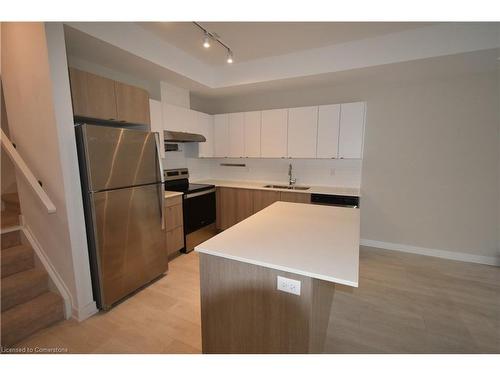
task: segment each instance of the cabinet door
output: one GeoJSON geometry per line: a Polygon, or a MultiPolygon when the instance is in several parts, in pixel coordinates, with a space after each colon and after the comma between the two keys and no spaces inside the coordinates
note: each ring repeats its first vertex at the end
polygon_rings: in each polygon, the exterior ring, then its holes
{"type": "Polygon", "coordinates": [[[213,116],[204,113],[198,112],[198,129],[199,133],[205,136],[206,142],[198,143],[198,157],[214,157],[214,129],[213,116]]]}
{"type": "Polygon", "coordinates": [[[311,203],[311,198],[310,194],[306,193],[286,192],[281,192],[280,195],[280,201],[288,202],[301,203],[311,203]]]}
{"type": "Polygon", "coordinates": [[[244,157],[244,113],[230,113],[228,116],[229,140],[229,148],[228,157],[244,157]]]}
{"type": "Polygon", "coordinates": [[[165,208],[165,215],[166,227],[166,231],[169,231],[183,225],[183,209],[182,204],[177,204],[179,205],[167,206],[165,208]]]}
{"type": "Polygon", "coordinates": [[[151,119],[150,130],[159,134],[160,148],[160,157],[165,158],[164,142],[163,131],[163,124],[162,107],[161,102],[155,100],[149,99],[150,115],[151,119]]]}
{"type": "Polygon", "coordinates": [[[316,158],[317,129],[318,107],[311,107],[289,108],[288,113],[288,157],[297,158],[316,158]]]}
{"type": "Polygon", "coordinates": [[[261,156],[263,157],[276,158],[287,157],[287,131],[288,109],[276,109],[274,110],[268,110],[262,111],[261,143],[261,156]]]}
{"type": "Polygon", "coordinates": [[[358,159],[362,158],[365,115],[365,102],[357,102],[353,103],[341,104],[340,124],[339,141],[339,158],[349,158],[358,159]]]}
{"type": "Polygon", "coordinates": [[[254,190],[253,195],[253,212],[255,213],[265,208],[275,202],[280,200],[280,192],[276,191],[254,190]]]}
{"type": "Polygon", "coordinates": [[[217,220],[216,220],[218,229],[224,230],[234,225],[237,221],[237,211],[236,211],[238,203],[237,200],[236,192],[234,188],[220,187],[217,190],[217,220]]]}
{"type": "Polygon", "coordinates": [[[236,194],[236,217],[237,223],[251,216],[254,212],[253,205],[253,190],[247,189],[241,189],[237,188],[239,189],[234,189],[236,194]]]}
{"type": "Polygon", "coordinates": [[[214,116],[214,157],[227,157],[229,153],[229,146],[228,148],[229,141],[228,114],[219,114],[214,116]]]}
{"type": "Polygon", "coordinates": [[[253,112],[245,112],[244,117],[244,140],[245,144],[244,148],[245,152],[244,157],[254,157],[259,158],[261,155],[261,111],[255,111],[253,112]]]}
{"type": "Polygon", "coordinates": [[[318,125],[317,158],[338,158],[339,129],[340,125],[340,104],[330,105],[319,106],[318,115],[318,125]]]}
{"type": "Polygon", "coordinates": [[[166,242],[167,254],[170,255],[177,252],[178,251],[184,247],[184,236],[183,227],[181,226],[166,232],[166,242]]]}
{"type": "Polygon", "coordinates": [[[149,95],[146,90],[119,82],[115,82],[116,107],[118,120],[125,122],[137,124],[143,124],[150,125],[149,100],[149,95]]]}
{"type": "Polygon", "coordinates": [[[73,68],[69,68],[69,74],[70,80],[72,101],[73,111],[74,116],[90,117],[88,110],[87,96],[88,92],[87,77],[87,73],[83,71],[73,68]]]}
{"type": "Polygon", "coordinates": [[[224,230],[245,219],[254,213],[253,194],[253,190],[247,189],[233,188],[221,187],[217,189],[217,228],[224,230]]]}
{"type": "Polygon", "coordinates": [[[89,73],[87,73],[87,113],[89,117],[106,120],[118,120],[117,114],[115,91],[115,81],[89,73]]]}

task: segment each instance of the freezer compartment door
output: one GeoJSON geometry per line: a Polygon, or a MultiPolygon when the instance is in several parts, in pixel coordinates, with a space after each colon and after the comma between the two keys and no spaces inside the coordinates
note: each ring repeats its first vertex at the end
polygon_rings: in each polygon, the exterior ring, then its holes
{"type": "Polygon", "coordinates": [[[98,271],[102,308],[107,309],[113,304],[166,271],[168,262],[165,239],[165,232],[162,228],[161,217],[163,187],[160,183],[144,186],[101,192],[91,194],[94,216],[95,251],[99,270],[98,271]]]}
{"type": "Polygon", "coordinates": [[[159,182],[162,178],[162,171],[160,171],[155,134],[150,132],[112,127],[84,124],[77,133],[80,142],[84,143],[83,148],[85,155],[85,165],[88,178],[88,190],[95,191],[113,189],[159,182]]]}

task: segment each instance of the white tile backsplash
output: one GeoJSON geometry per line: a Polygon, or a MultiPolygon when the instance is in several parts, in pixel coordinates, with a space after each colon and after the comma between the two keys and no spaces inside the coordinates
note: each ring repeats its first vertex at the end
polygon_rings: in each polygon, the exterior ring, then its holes
{"type": "Polygon", "coordinates": [[[361,172],[362,160],[305,159],[268,159],[234,158],[200,159],[196,157],[198,144],[194,143],[187,143],[178,145],[182,151],[174,152],[167,152],[164,161],[164,169],[188,167],[192,180],[211,178],[217,179],[274,182],[283,183],[288,181],[288,166],[291,162],[293,169],[293,174],[297,179],[297,184],[316,185],[321,186],[360,187],[361,181],[361,172]],[[246,167],[221,166],[222,163],[230,163],[245,164],[246,167]]]}

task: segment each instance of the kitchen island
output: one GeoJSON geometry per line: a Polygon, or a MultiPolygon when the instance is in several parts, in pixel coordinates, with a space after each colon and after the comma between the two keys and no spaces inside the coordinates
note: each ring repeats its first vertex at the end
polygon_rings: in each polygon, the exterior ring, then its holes
{"type": "Polygon", "coordinates": [[[284,202],[277,202],[194,248],[200,255],[200,269],[202,324],[202,344],[204,353],[315,353],[322,352],[329,320],[335,284],[340,284],[357,287],[358,283],[360,215],[359,209],[284,202]]]}

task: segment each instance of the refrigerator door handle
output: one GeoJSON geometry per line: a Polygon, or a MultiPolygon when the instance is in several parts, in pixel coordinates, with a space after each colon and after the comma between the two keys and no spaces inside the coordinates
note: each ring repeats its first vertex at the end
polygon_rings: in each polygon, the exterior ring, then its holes
{"type": "Polygon", "coordinates": [[[160,148],[160,140],[159,135],[156,131],[154,134],[157,153],[157,156],[159,172],[161,183],[159,187],[159,196],[160,210],[160,214],[161,226],[162,230],[165,230],[165,223],[164,200],[164,179],[162,162],[160,148]]]}

